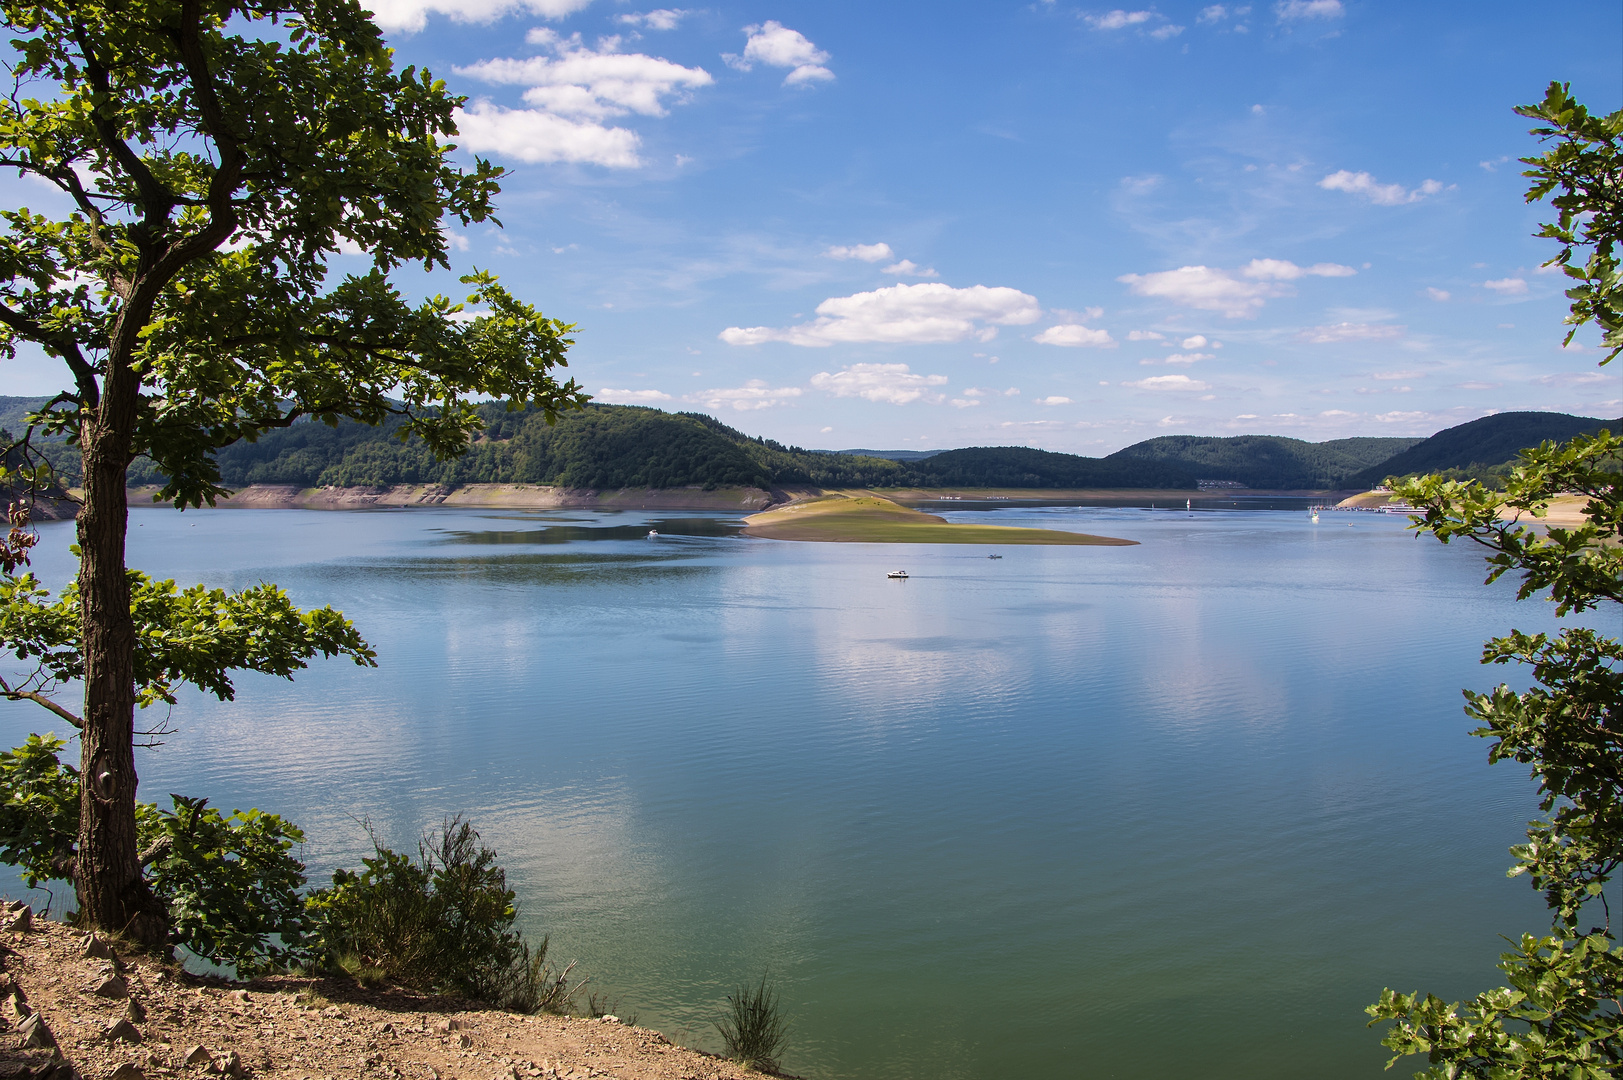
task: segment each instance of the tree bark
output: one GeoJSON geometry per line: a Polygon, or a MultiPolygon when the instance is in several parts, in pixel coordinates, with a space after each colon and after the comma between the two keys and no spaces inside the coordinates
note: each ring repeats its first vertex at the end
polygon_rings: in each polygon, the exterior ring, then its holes
{"type": "Polygon", "coordinates": [[[77,525],[81,550],[78,580],[82,604],[85,702],[82,733],[79,852],[76,861],[75,887],[83,926],[115,932],[149,947],[163,944],[167,937],[166,912],[145,884],[139,861],[135,814],[137,782],[132,742],[135,690],[133,666],[135,637],[125,559],[127,519],[126,472],[130,461],[138,385],[128,366],[111,358],[98,407],[90,410],[81,430],[85,501],[77,525]]]}

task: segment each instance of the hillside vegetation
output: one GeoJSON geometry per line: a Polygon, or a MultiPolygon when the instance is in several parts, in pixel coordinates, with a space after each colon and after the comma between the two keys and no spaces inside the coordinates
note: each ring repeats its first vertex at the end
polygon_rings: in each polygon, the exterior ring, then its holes
{"type": "Polygon", "coordinates": [[[1490,481],[1525,448],[1533,447],[1544,441],[1563,441],[1607,427],[1617,433],[1623,422],[1548,412],[1509,412],[1483,418],[1446,429],[1351,477],[1356,486],[1371,487],[1393,476],[1451,472],[1490,481]]]}
{"type": "MultiPolygon", "coordinates": [[[[1197,480],[1225,481],[1257,489],[1332,489],[1370,486],[1388,476],[1453,469],[1488,475],[1524,447],[1600,428],[1609,421],[1554,413],[1506,413],[1461,425],[1426,438],[1353,438],[1317,443],[1277,436],[1162,436],[1133,445],[1101,459],[1020,447],[981,447],[935,452],[815,452],[745,435],[707,415],[598,404],[565,415],[549,427],[539,413],[490,404],[480,407],[485,429],[464,456],[440,462],[417,440],[399,440],[400,422],[371,427],[346,420],[335,426],[306,421],[224,448],[217,457],[224,483],[234,489],[256,484],[351,488],[488,483],[536,484],[588,490],[805,486],[825,488],[1194,489],[1197,480]]],[[[59,439],[39,444],[70,487],[79,480],[77,451],[59,439]]],[[[22,430],[28,411],[44,404],[41,398],[0,397],[0,429],[22,430]]],[[[163,478],[142,460],[130,468],[131,483],[161,483],[163,478]]]]}
{"type": "Polygon", "coordinates": [[[1280,436],[1247,435],[1230,437],[1164,436],[1132,445],[1110,456],[1107,461],[1126,459],[1156,460],[1194,472],[1200,479],[1233,482],[1252,488],[1295,489],[1338,488],[1348,486],[1351,477],[1394,456],[1421,441],[1417,438],[1350,438],[1318,443],[1280,436]]]}

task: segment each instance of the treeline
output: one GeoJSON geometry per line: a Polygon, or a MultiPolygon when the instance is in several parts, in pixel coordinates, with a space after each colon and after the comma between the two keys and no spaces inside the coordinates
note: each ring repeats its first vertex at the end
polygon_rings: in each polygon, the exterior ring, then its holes
{"type": "Polygon", "coordinates": [[[1194,472],[1200,479],[1236,483],[1252,489],[1330,489],[1356,486],[1351,478],[1380,464],[1422,441],[1418,438],[1360,437],[1316,443],[1280,436],[1246,435],[1229,437],[1163,436],[1132,445],[1110,456],[1107,461],[1130,459],[1162,461],[1194,472]]]}
{"type": "MultiPolygon", "coordinates": [[[[1555,413],[1505,413],[1447,429],[1429,438],[1350,438],[1318,443],[1277,436],[1166,436],[1147,440],[1100,459],[1020,447],[976,447],[899,460],[861,453],[812,451],[745,434],[707,415],[598,404],[564,415],[552,426],[535,410],[510,411],[500,402],[478,407],[484,428],[466,454],[440,461],[417,439],[400,440],[402,420],[373,427],[346,420],[334,426],[307,420],[225,448],[217,456],[225,485],[276,484],[310,487],[382,487],[425,484],[517,483],[597,490],[682,487],[963,488],[1094,488],[1193,489],[1199,480],[1227,482],[1255,489],[1329,489],[1367,487],[1388,477],[1440,471],[1492,481],[1521,448],[1547,439],[1562,440],[1620,422],[1555,413]]],[[[61,439],[36,440],[33,449],[51,462],[65,487],[79,484],[78,452],[61,439]]],[[[0,426],[17,432],[43,400],[0,397],[0,426]]],[[[160,484],[164,478],[143,458],[130,469],[131,484],[160,484]]]]}
{"type": "Polygon", "coordinates": [[[438,461],[418,439],[399,440],[400,421],[374,427],[345,421],[334,427],[306,421],[221,450],[218,459],[226,485],[289,484],[304,487],[374,487],[415,484],[519,483],[595,489],[806,485],[820,487],[1097,487],[1194,488],[1196,476],[1186,468],[1155,461],[1108,461],[1018,447],[958,449],[913,462],[806,450],[746,435],[704,414],[666,412],[635,406],[594,405],[562,416],[551,426],[535,411],[509,411],[499,402],[479,407],[486,427],[467,453],[453,460],[438,461]]]}

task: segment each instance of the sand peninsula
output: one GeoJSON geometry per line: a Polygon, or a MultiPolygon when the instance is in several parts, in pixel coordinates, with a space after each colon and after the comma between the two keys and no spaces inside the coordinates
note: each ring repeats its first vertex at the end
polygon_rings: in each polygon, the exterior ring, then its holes
{"type": "Polygon", "coordinates": [[[828,542],[1106,546],[1136,546],[1137,541],[1067,531],[994,525],[956,524],[868,492],[826,494],[818,498],[795,502],[746,517],[744,535],[773,539],[828,542]]]}

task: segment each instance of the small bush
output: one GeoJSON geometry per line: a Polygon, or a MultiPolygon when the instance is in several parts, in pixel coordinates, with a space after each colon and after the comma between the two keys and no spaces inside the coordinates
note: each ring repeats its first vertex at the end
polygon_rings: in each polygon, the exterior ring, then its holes
{"type": "MultiPolygon", "coordinates": [[[[256,810],[236,811],[227,818],[201,800],[172,795],[173,812],[148,803],[136,803],[136,813],[144,872],[152,892],[168,906],[172,942],[216,964],[232,966],[244,977],[283,967],[302,958],[304,865],[292,856],[292,848],[303,841],[302,832],[281,817],[256,810]]],[[[31,734],[23,746],[0,752],[0,860],[18,866],[28,888],[52,879],[71,880],[77,849],[79,822],[79,772],[57,757],[66,744],[57,736],[31,734]]]]}
{"type": "Polygon", "coordinates": [[[775,989],[768,987],[765,974],[754,989],[746,984],[733,995],[729,995],[730,1017],[715,1024],[724,1041],[728,1056],[757,1071],[775,1074],[779,1071],[779,1061],[787,1036],[789,1023],[781,1014],[775,989]]]}
{"type": "Polygon", "coordinates": [[[583,982],[571,988],[567,981],[573,964],[557,971],[548,964],[546,939],[533,949],[513,927],[517,914],[515,899],[493,850],[481,843],[478,831],[459,817],[447,820],[438,835],[420,840],[416,858],[385,848],[374,839],[374,856],[362,859],[363,871],[336,870],[331,887],[313,892],[308,901],[319,949],[327,966],[426,989],[450,993],[521,1012],[566,1012],[583,982]]]}

